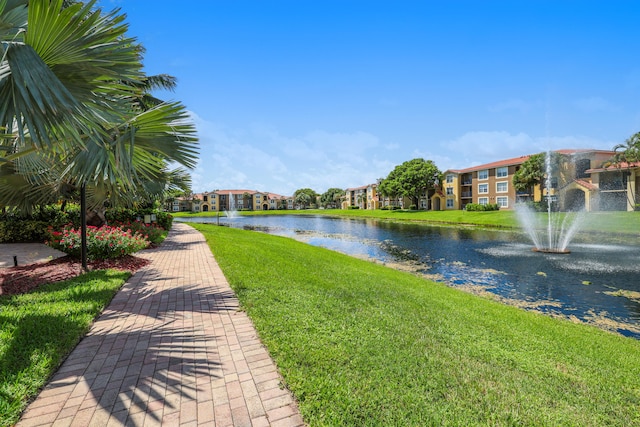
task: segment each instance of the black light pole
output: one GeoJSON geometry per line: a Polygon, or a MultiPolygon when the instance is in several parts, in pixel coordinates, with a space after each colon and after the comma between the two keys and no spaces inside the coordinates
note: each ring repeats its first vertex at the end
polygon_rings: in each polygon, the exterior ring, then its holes
{"type": "Polygon", "coordinates": [[[86,184],[82,182],[80,194],[81,202],[81,213],[80,211],[81,219],[81,257],[82,267],[85,272],[88,270],[87,265],[87,234],[86,211],[86,184]]]}

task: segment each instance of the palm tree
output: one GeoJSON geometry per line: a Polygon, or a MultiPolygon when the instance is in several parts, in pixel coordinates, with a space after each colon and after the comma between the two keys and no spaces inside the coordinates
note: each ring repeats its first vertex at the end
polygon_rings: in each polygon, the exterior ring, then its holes
{"type": "Polygon", "coordinates": [[[0,205],[11,205],[27,209],[31,206],[50,202],[53,197],[64,195],[65,189],[80,187],[82,202],[87,188],[92,207],[100,207],[105,200],[131,200],[132,195],[144,194],[140,188],[150,191],[160,179],[172,175],[166,170],[170,161],[189,168],[194,167],[197,159],[195,129],[181,103],[163,103],[150,97],[145,89],[157,84],[156,80],[143,76],[141,63],[142,49],[134,40],[126,35],[124,16],[115,11],[106,13],[94,8],[96,0],[92,0],[85,4],[61,0],[0,0],[0,127],[6,131],[0,140],[0,205]]]}
{"type": "MultiPolygon", "coordinates": [[[[637,132],[622,143],[613,147],[615,153],[611,160],[610,160],[603,165],[606,167],[613,166],[628,176],[631,174],[631,169],[637,168],[640,162],[640,132],[637,132]]],[[[628,201],[630,204],[635,206],[638,202],[634,187],[630,185],[628,191],[626,192],[628,201]]]]}
{"type": "Polygon", "coordinates": [[[184,107],[178,103],[163,103],[149,95],[149,90],[158,87],[173,88],[176,80],[166,75],[147,77],[141,73],[141,47],[127,37],[122,15],[93,10],[94,0],[85,5],[73,3],[66,8],[63,0],[34,0],[30,2],[15,0],[0,8],[0,36],[2,40],[2,59],[0,69],[0,123],[8,132],[0,147],[0,204],[16,206],[26,209],[36,204],[47,203],[86,183],[92,205],[99,206],[108,198],[115,202],[129,203],[143,195],[157,195],[174,186],[174,180],[180,177],[178,187],[185,187],[184,170],[168,171],[168,162],[173,161],[189,168],[195,166],[197,156],[195,130],[184,107]],[[24,196],[29,188],[29,197],[24,196]]]}

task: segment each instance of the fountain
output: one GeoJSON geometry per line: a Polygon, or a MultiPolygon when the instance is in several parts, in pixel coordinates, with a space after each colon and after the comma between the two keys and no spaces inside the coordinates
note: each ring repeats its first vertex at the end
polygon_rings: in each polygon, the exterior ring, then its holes
{"type": "Polygon", "coordinates": [[[238,217],[238,213],[235,204],[235,200],[231,192],[230,191],[228,196],[229,198],[228,204],[228,208],[229,209],[225,210],[225,214],[228,219],[233,219],[238,217]]]}
{"type": "Polygon", "coordinates": [[[571,212],[558,212],[553,207],[553,201],[550,192],[554,175],[551,158],[551,152],[548,151],[545,156],[545,177],[546,205],[546,215],[538,213],[524,203],[516,204],[516,211],[519,219],[534,245],[533,251],[545,253],[564,254],[570,253],[568,246],[580,227],[586,214],[584,208],[571,212]]]}

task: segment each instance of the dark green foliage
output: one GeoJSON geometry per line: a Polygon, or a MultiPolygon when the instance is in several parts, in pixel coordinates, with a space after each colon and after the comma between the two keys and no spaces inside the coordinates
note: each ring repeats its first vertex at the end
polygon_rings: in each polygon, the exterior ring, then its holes
{"type": "MultiPolygon", "coordinates": [[[[48,228],[61,229],[64,225],[71,224],[76,228],[80,226],[80,211],[78,205],[67,205],[65,212],[61,211],[60,206],[56,205],[36,208],[30,215],[16,210],[9,210],[0,213],[0,243],[43,242],[48,238],[48,228]]],[[[170,230],[174,218],[169,213],[152,209],[135,210],[123,208],[111,208],[104,213],[109,223],[123,223],[134,222],[139,219],[144,220],[144,214],[156,214],[156,219],[155,223],[165,230],[170,230]]]]}
{"type": "Polygon", "coordinates": [[[79,213],[75,208],[62,213],[59,206],[47,206],[37,208],[30,214],[25,213],[15,210],[8,210],[0,214],[0,243],[38,242],[42,242],[46,239],[47,233],[47,227],[52,226],[57,228],[75,220],[77,218],[79,223],[79,213]]]}
{"type": "Polygon", "coordinates": [[[385,179],[379,184],[379,191],[382,195],[390,197],[406,196],[411,199],[413,205],[418,205],[420,199],[424,193],[435,187],[437,181],[441,181],[441,172],[437,167],[433,161],[418,158],[403,163],[395,167],[385,179]]]}
{"type": "Polygon", "coordinates": [[[155,223],[165,230],[169,230],[171,227],[173,219],[172,215],[167,212],[157,210],[150,208],[136,210],[125,208],[114,208],[106,210],[105,216],[109,223],[115,222],[118,223],[122,223],[138,221],[144,221],[144,216],[154,214],[156,215],[156,219],[155,223]]]}
{"type": "Polygon", "coordinates": [[[497,204],[482,204],[470,203],[465,206],[465,210],[470,211],[495,211],[499,210],[499,205],[497,204]]]}
{"type": "Polygon", "coordinates": [[[315,204],[316,199],[318,195],[315,191],[309,188],[303,188],[295,191],[293,196],[295,203],[299,205],[301,208],[305,209],[315,204]]]}
{"type": "Polygon", "coordinates": [[[330,188],[320,196],[320,203],[322,207],[329,208],[336,208],[340,206],[341,199],[345,195],[345,191],[339,188],[330,188]]]}

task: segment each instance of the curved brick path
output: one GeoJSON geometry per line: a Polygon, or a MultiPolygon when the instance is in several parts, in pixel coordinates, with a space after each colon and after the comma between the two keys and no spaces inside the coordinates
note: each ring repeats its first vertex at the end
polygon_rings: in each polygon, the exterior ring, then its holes
{"type": "Polygon", "coordinates": [[[280,377],[272,360],[258,338],[252,323],[243,311],[238,311],[238,300],[228,284],[201,233],[184,224],[176,223],[160,248],[144,251],[140,255],[153,261],[149,266],[139,271],[129,279],[37,398],[26,410],[17,426],[21,427],[47,425],[62,426],[297,426],[304,425],[290,392],[280,388],[280,377]]]}

